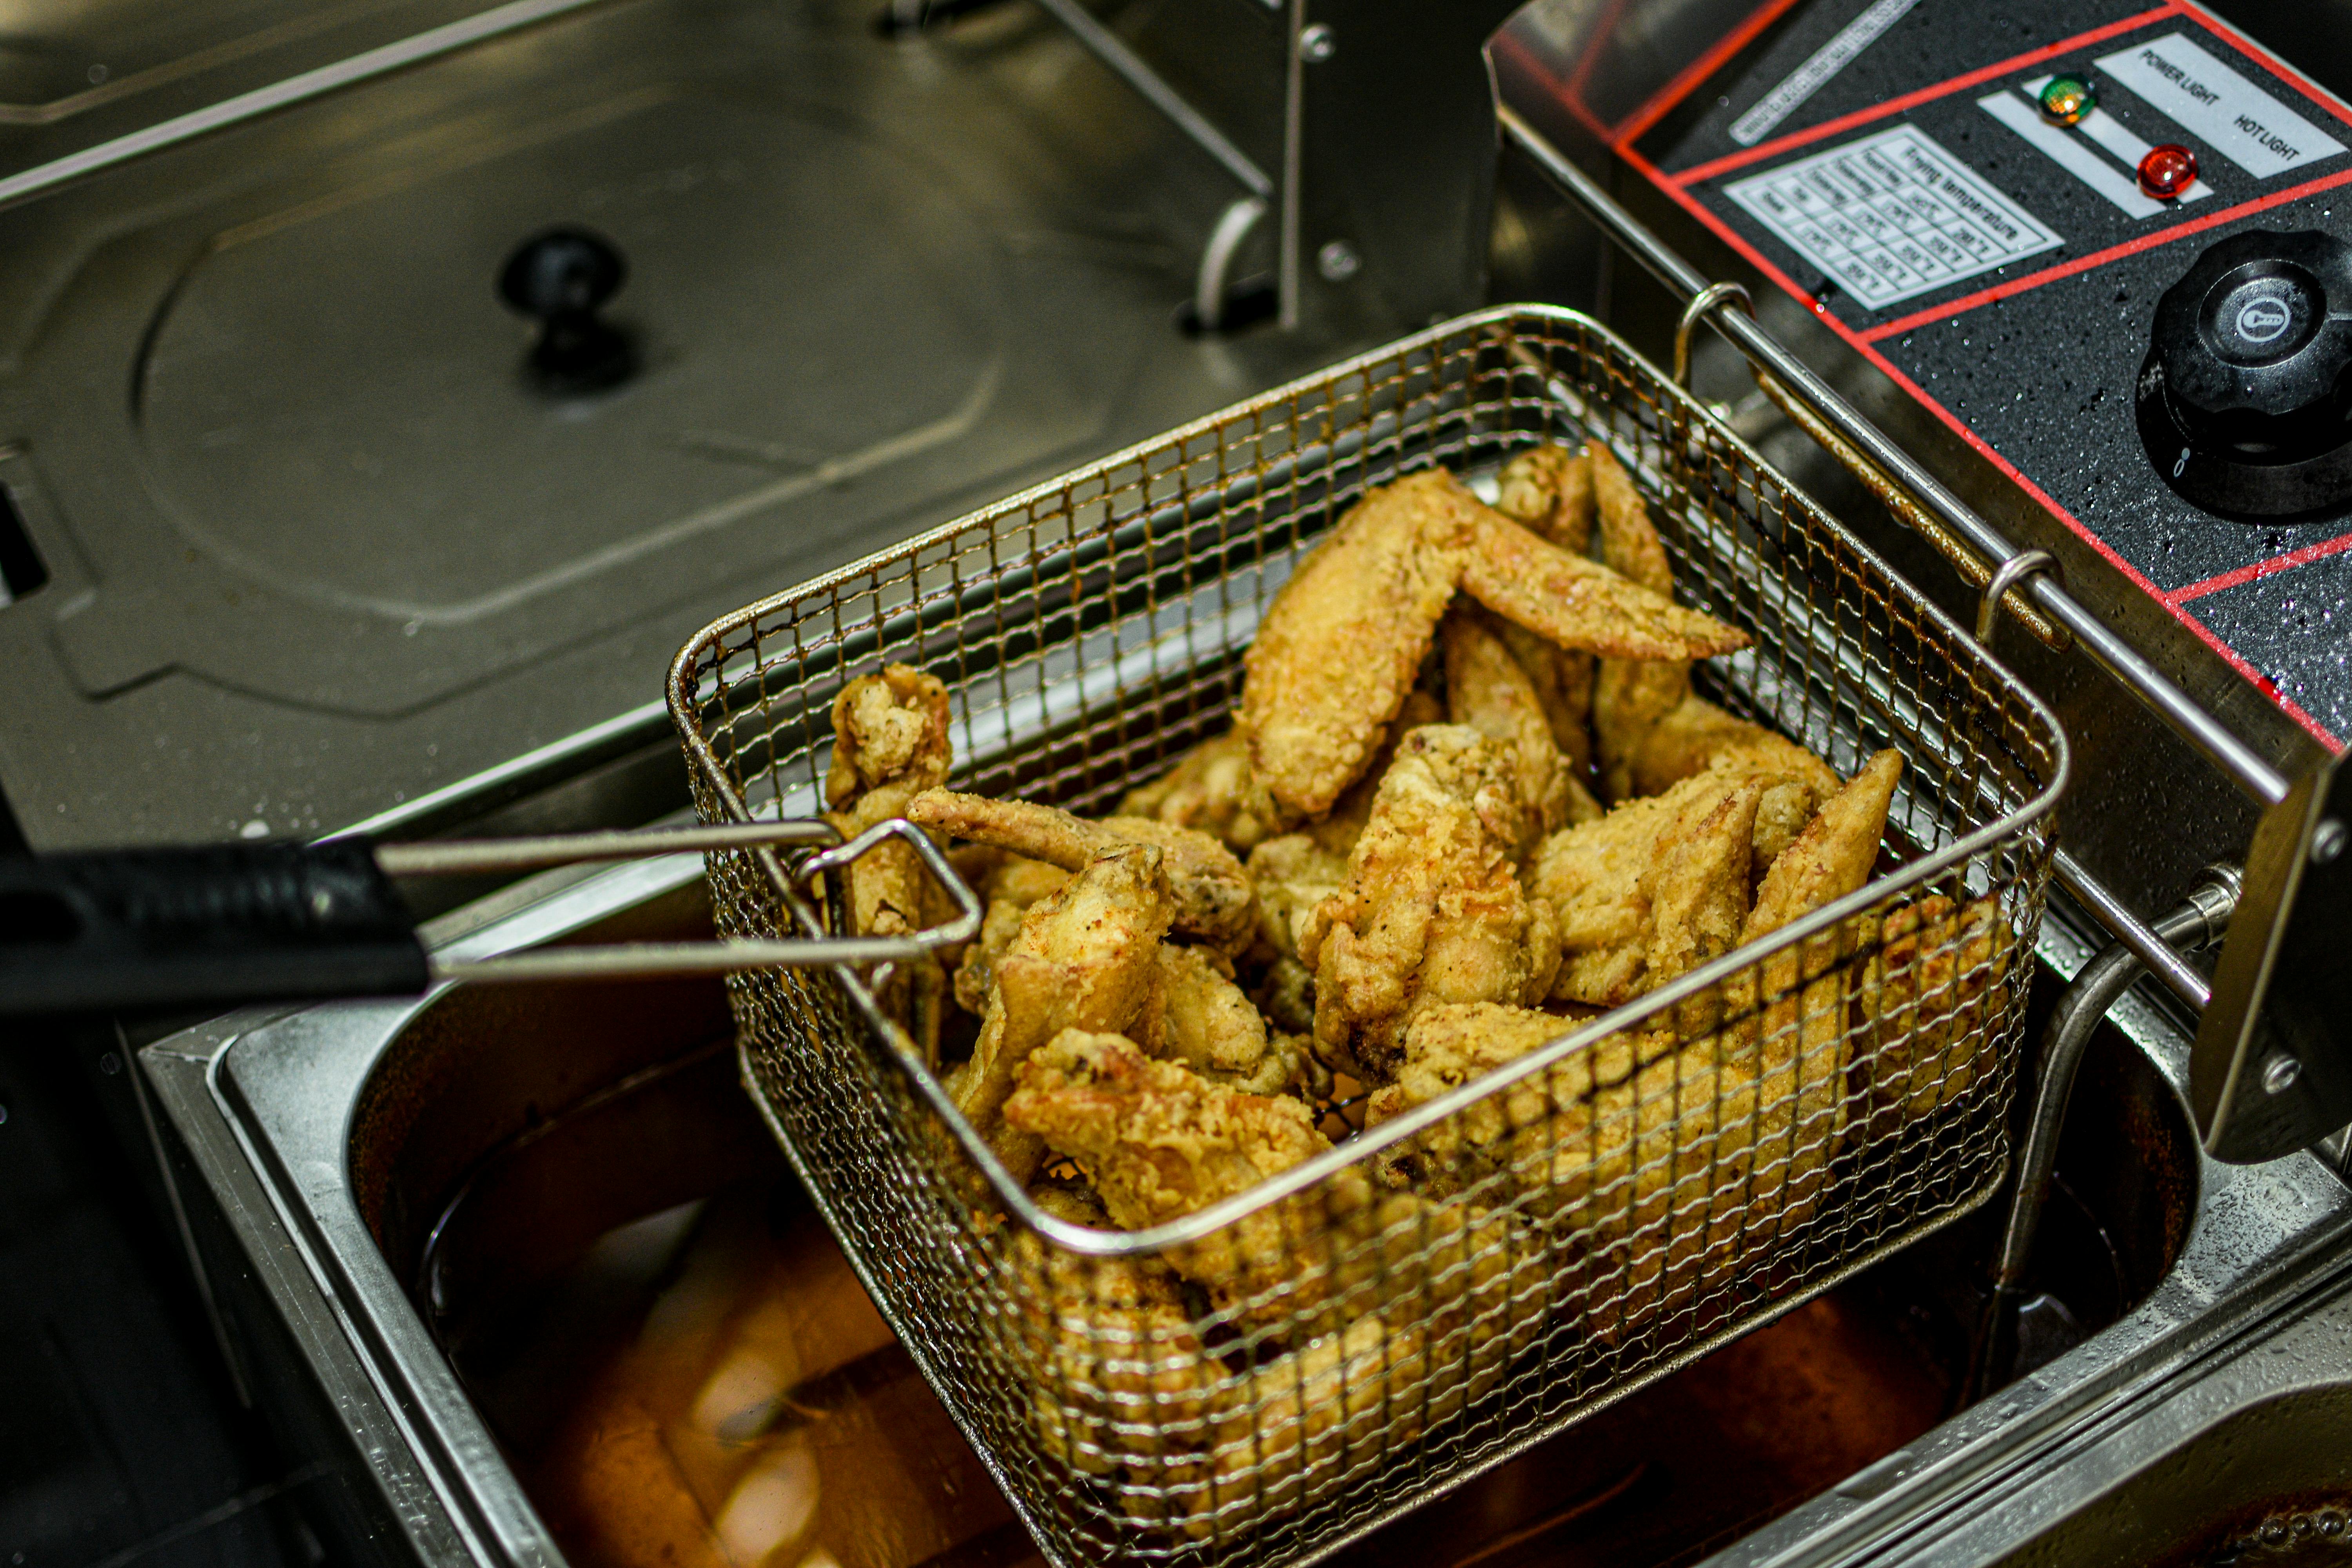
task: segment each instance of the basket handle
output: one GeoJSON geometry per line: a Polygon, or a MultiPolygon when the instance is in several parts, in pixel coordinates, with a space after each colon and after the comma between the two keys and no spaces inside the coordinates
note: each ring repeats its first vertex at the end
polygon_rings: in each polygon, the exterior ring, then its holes
{"type": "Polygon", "coordinates": [[[280,840],[0,858],[0,1017],[352,996],[415,996],[438,981],[595,980],[709,975],[761,968],[868,964],[909,959],[977,934],[982,907],[935,843],[911,823],[893,818],[847,842],[822,820],[732,824],[507,839],[378,845],[358,836],[317,843],[280,840]],[[567,945],[476,958],[435,956],[426,952],[394,883],[394,878],[533,870],[566,864],[698,852],[752,851],[770,866],[806,930],[824,929],[796,891],[892,839],[906,842],[959,907],[953,921],[904,936],[567,945]],[[789,874],[773,857],[777,847],[818,847],[789,874]]]}

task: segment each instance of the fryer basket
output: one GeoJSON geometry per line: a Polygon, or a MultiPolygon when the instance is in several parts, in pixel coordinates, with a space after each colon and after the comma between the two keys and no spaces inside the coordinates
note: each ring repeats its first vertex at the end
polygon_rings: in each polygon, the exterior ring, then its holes
{"type": "MultiPolygon", "coordinates": [[[[2004,1177],[2030,957],[2043,905],[2066,743],[2053,714],[1958,627],[1624,342],[1574,311],[1510,305],[1452,321],[1169,433],[713,623],[681,650],[668,694],[705,821],[811,816],[822,810],[832,699],[847,680],[898,661],[939,676],[951,693],[956,788],[1103,814],[1229,721],[1256,619],[1298,557],[1367,488],[1439,462],[1475,482],[1538,441],[1605,441],[1648,497],[1684,601],[1748,630],[1754,646],[1696,672],[1714,701],[1806,743],[1845,774],[1886,745],[1906,757],[1878,874],[1864,890],[1552,1042],[1362,1132],[1360,1105],[1322,1108],[1339,1145],[1235,1199],[1135,1234],[1087,1228],[1013,1184],[874,997],[872,972],[782,969],[729,976],[746,1084],[871,1293],[1051,1560],[1270,1564],[1314,1559],[1800,1302],[1993,1195],[2004,1177]]],[[[730,937],[805,935],[823,924],[770,858],[709,856],[719,929],[730,937]]]]}

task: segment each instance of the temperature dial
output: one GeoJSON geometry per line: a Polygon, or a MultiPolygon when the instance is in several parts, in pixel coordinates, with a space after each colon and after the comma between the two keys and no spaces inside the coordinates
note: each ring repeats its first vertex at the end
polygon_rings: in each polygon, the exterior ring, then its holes
{"type": "Polygon", "coordinates": [[[2352,246],[2323,233],[2251,231],[2209,247],[2158,302],[2151,351],[2138,376],[2137,423],[2150,458],[2173,489],[2200,507],[2223,516],[2252,519],[2301,516],[2341,508],[2352,500],[2352,246]]]}

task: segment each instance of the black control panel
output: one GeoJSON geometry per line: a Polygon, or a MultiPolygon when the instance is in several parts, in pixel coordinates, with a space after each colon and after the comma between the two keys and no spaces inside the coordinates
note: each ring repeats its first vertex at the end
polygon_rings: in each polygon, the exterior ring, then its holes
{"type": "Polygon", "coordinates": [[[1614,152],[1904,388],[2304,729],[2333,749],[2352,732],[2352,110],[2191,0],[1763,0],[1706,60],[1605,132],[1614,152]]]}

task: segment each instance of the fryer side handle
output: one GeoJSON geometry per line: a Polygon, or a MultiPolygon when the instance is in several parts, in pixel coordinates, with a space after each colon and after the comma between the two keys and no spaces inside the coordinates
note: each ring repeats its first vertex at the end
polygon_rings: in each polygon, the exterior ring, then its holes
{"type": "Polygon", "coordinates": [[[316,844],[278,841],[0,858],[0,1017],[279,999],[422,994],[428,981],[427,959],[404,906],[365,839],[345,839],[316,844]]]}

